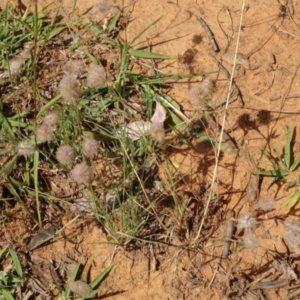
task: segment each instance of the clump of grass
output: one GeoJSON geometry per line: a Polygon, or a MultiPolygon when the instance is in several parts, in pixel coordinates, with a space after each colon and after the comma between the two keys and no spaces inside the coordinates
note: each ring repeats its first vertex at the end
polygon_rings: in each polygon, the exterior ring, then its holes
{"type": "Polygon", "coordinates": [[[0,277],[0,294],[6,299],[16,299],[20,295],[25,297],[24,291],[26,290],[26,285],[28,284],[28,280],[25,278],[22,266],[16,252],[12,249],[8,248],[4,248],[0,250],[0,264],[1,268],[0,277]]]}
{"type": "MultiPolygon", "coordinates": [[[[159,18],[143,30],[131,41],[122,42],[114,38],[114,30],[122,13],[118,12],[110,21],[105,30],[93,23],[84,24],[86,33],[90,37],[88,43],[82,40],[77,44],[68,44],[70,52],[83,45],[85,49],[79,57],[74,56],[62,66],[53,68],[51,64],[44,66],[37,56],[28,71],[35,87],[29,112],[19,114],[20,110],[16,104],[13,118],[4,115],[4,125],[0,132],[9,141],[16,146],[17,157],[11,156],[3,169],[6,177],[11,182],[10,190],[25,208],[22,199],[33,192],[37,203],[28,214],[41,226],[45,217],[40,208],[42,201],[44,205],[54,205],[53,200],[43,189],[41,177],[51,176],[54,171],[77,182],[77,189],[74,193],[88,202],[92,210],[92,214],[109,233],[115,242],[125,245],[138,238],[149,225],[148,221],[155,212],[155,204],[163,195],[158,193],[156,187],[157,181],[153,180],[163,155],[163,146],[165,138],[173,129],[189,132],[188,120],[181,111],[178,103],[164,92],[163,85],[165,81],[190,77],[193,75],[157,75],[150,77],[134,72],[132,67],[136,60],[159,59],[173,59],[167,55],[134,49],[132,45],[147,29],[157,23],[159,18]],[[104,43],[115,56],[119,55],[118,60],[113,62],[115,71],[114,82],[107,83],[107,66],[110,62],[98,61],[98,52],[92,47],[100,43],[104,43]],[[48,74],[53,74],[53,97],[48,99],[39,96],[45,93],[43,83],[38,71],[48,67],[48,74]],[[145,133],[136,138],[127,133],[133,123],[145,133]],[[25,163],[18,169],[19,156],[25,157],[25,163]],[[23,197],[16,197],[21,190],[23,197]],[[97,169],[98,160],[102,167],[97,169]],[[25,174],[23,179],[20,172],[25,174]]],[[[68,32],[65,25],[59,23],[54,31],[55,24],[42,23],[43,16],[36,15],[34,29],[34,35],[28,33],[28,41],[35,36],[42,36],[42,41],[35,48],[45,44],[62,31],[68,32]],[[48,34],[37,30],[44,30],[43,24],[48,27],[48,34]]],[[[180,138],[186,143],[184,133],[180,133],[180,138]]],[[[179,205],[177,197],[174,192],[174,201],[179,205]]],[[[17,47],[22,48],[21,40],[17,47]]],[[[73,200],[69,198],[70,206],[73,200]]]]}

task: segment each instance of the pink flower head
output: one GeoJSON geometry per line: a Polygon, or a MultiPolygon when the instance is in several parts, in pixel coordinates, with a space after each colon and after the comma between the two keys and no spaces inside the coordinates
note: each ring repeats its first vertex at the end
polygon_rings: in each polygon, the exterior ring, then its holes
{"type": "Polygon", "coordinates": [[[158,102],[156,102],[156,107],[153,115],[151,119],[150,120],[152,124],[160,124],[164,123],[164,122],[166,118],[166,112],[163,106],[158,102]]]}
{"type": "Polygon", "coordinates": [[[87,184],[91,182],[93,178],[93,173],[92,168],[83,163],[81,163],[75,165],[71,172],[71,176],[73,180],[77,182],[79,184],[87,184]]]}
{"type": "Polygon", "coordinates": [[[92,158],[97,155],[98,151],[98,144],[96,140],[92,139],[88,139],[86,140],[85,140],[82,146],[83,154],[87,157],[92,158]]]}
{"type": "Polygon", "coordinates": [[[60,93],[67,105],[76,105],[80,98],[81,94],[79,85],[74,74],[70,74],[69,73],[65,74],[60,82],[59,87],[60,93]]]}
{"type": "Polygon", "coordinates": [[[62,145],[57,149],[56,153],[56,157],[59,162],[68,166],[71,166],[75,158],[75,155],[72,147],[68,145],[62,145]]]}

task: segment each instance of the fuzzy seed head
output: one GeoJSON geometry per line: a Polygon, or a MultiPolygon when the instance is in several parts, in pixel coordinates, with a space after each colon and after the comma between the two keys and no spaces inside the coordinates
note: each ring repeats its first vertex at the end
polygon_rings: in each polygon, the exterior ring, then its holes
{"type": "Polygon", "coordinates": [[[61,81],[60,80],[59,89],[60,93],[64,100],[67,105],[76,105],[78,102],[80,98],[81,94],[80,87],[76,79],[76,76],[72,74],[66,73],[63,77],[61,81]]]}
{"type": "Polygon", "coordinates": [[[259,246],[259,242],[257,237],[251,232],[247,232],[249,233],[245,234],[243,239],[244,243],[244,247],[245,249],[254,250],[259,246]]]}
{"type": "Polygon", "coordinates": [[[59,120],[59,118],[57,114],[53,112],[46,114],[43,120],[43,124],[47,126],[49,126],[53,128],[55,131],[58,122],[59,120]]]}
{"type": "Polygon", "coordinates": [[[280,262],[275,260],[273,263],[274,268],[278,270],[279,272],[283,274],[283,276],[289,279],[292,279],[297,280],[298,278],[297,274],[295,272],[290,265],[286,261],[282,261],[280,262]]]}
{"type": "Polygon", "coordinates": [[[93,173],[92,168],[83,163],[81,163],[75,165],[71,172],[71,178],[76,182],[79,184],[88,184],[92,181],[93,177],[93,173]]]}
{"type": "Polygon", "coordinates": [[[189,90],[189,94],[190,100],[192,104],[199,105],[201,103],[200,94],[200,88],[198,87],[194,87],[189,90]]]}
{"type": "Polygon", "coordinates": [[[41,143],[50,142],[54,139],[54,131],[53,127],[49,126],[45,125],[47,124],[43,124],[39,126],[38,127],[36,133],[37,138],[41,143]]]}
{"type": "Polygon", "coordinates": [[[65,73],[76,75],[77,75],[83,71],[85,70],[85,66],[83,61],[81,60],[70,60],[65,64],[64,69],[65,73]]]}
{"type": "Polygon", "coordinates": [[[150,134],[153,140],[159,143],[162,143],[164,140],[165,135],[165,131],[164,128],[163,123],[151,123],[150,128],[150,134]]]}
{"type": "Polygon", "coordinates": [[[35,150],[35,145],[31,142],[27,140],[22,140],[24,141],[20,141],[17,146],[17,154],[20,156],[24,156],[25,158],[29,157],[34,154],[35,150]]]}
{"type": "Polygon", "coordinates": [[[274,197],[273,197],[269,195],[264,195],[266,196],[263,196],[259,199],[258,204],[260,209],[266,212],[274,209],[276,203],[274,197]]]}
{"type": "Polygon", "coordinates": [[[22,59],[14,58],[16,59],[12,59],[9,64],[9,68],[12,75],[18,75],[21,71],[22,68],[25,63],[26,62],[22,59]]]}
{"type": "Polygon", "coordinates": [[[102,65],[96,66],[97,65],[92,65],[88,68],[87,79],[87,85],[90,87],[98,87],[104,84],[106,80],[106,73],[104,68],[102,65]]]}
{"type": "Polygon", "coordinates": [[[83,154],[87,157],[91,159],[97,155],[98,151],[98,143],[93,139],[86,139],[82,146],[83,154]]]}
{"type": "Polygon", "coordinates": [[[203,98],[205,98],[211,95],[212,93],[214,84],[212,79],[209,77],[207,77],[202,81],[201,86],[201,93],[203,98]]]}
{"type": "Polygon", "coordinates": [[[72,147],[68,145],[62,145],[57,149],[56,153],[56,157],[59,162],[65,165],[70,166],[71,166],[75,158],[75,155],[72,147]]]}
{"type": "Polygon", "coordinates": [[[257,223],[256,219],[249,213],[244,213],[246,214],[241,215],[238,219],[237,229],[240,230],[244,229],[244,230],[248,232],[249,231],[255,227],[257,223]]]}

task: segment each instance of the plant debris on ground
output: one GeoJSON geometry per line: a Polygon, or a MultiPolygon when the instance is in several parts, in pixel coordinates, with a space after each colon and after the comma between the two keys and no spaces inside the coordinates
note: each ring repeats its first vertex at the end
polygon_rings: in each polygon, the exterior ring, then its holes
{"type": "MultiPolygon", "coordinates": [[[[115,252],[111,253],[112,259],[104,264],[97,274],[93,271],[94,263],[83,249],[86,235],[94,229],[105,237],[106,243],[125,253],[144,253],[147,258],[148,273],[163,270],[166,260],[175,260],[184,279],[178,286],[195,290],[201,287],[211,287],[230,299],[252,298],[265,300],[269,291],[293,289],[285,298],[292,299],[298,296],[294,290],[297,285],[299,261],[289,251],[299,254],[300,223],[276,213],[276,198],[269,193],[260,194],[266,178],[271,178],[267,191],[275,185],[283,185],[294,190],[282,205],[291,209],[296,206],[300,198],[298,169],[300,156],[295,154],[294,145],[296,130],[291,126],[286,127],[286,137],[283,151],[273,146],[271,139],[265,149],[261,148],[259,157],[253,157],[241,140],[236,140],[222,121],[226,119],[228,100],[235,99],[242,110],[245,104],[238,86],[222,63],[234,59],[246,69],[250,69],[248,57],[239,53],[224,55],[222,62],[212,56],[217,71],[207,70],[200,72],[189,71],[172,74],[162,70],[161,65],[177,61],[182,65],[188,65],[196,53],[192,51],[176,57],[137,46],[136,42],[149,30],[161,22],[163,17],[153,19],[131,39],[125,39],[123,34],[132,20],[126,9],[116,9],[99,23],[81,18],[74,12],[67,17],[59,14],[50,17],[49,12],[28,9],[9,4],[0,11],[0,56],[1,60],[0,89],[0,165],[1,233],[0,256],[0,299],[91,299],[110,294],[105,289],[105,280],[113,272],[115,252]],[[248,161],[251,176],[247,189],[243,192],[251,205],[238,204],[229,209],[226,194],[215,185],[221,177],[211,181],[198,181],[199,169],[192,170],[188,176],[174,156],[179,153],[186,159],[188,151],[198,152],[200,148],[207,166],[218,165],[224,154],[248,161]],[[273,238],[265,225],[269,219],[284,227],[286,253],[264,245],[260,240],[273,238]],[[233,88],[222,101],[213,97],[217,83],[212,76],[221,72],[233,88]],[[171,92],[175,84],[187,84],[191,109],[188,113],[171,92]],[[57,243],[75,245],[63,253],[42,252],[44,247],[52,247],[57,243]],[[252,265],[241,261],[240,251],[256,253],[259,262],[252,265]],[[197,189],[190,189],[191,182],[197,183],[197,189]]],[[[268,115],[258,116],[256,121],[250,120],[247,114],[241,114],[237,123],[245,134],[249,128],[256,130],[258,125],[269,125],[268,115]]],[[[184,299],[184,292],[172,286],[171,294],[176,298],[184,299]]],[[[204,179],[212,169],[201,169],[204,179]]],[[[108,291],[113,295],[121,295],[125,290],[124,291],[108,291]]]]}

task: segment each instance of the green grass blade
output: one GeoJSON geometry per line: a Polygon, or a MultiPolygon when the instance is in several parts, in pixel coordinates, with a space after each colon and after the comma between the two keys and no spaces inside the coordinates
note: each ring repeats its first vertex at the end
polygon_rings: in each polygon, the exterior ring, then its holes
{"type": "MultiPolygon", "coordinates": [[[[9,191],[15,198],[18,202],[22,208],[32,219],[36,224],[37,222],[37,221],[34,217],[30,212],[21,198],[17,192],[15,188],[12,183],[6,183],[6,186],[9,191]]],[[[12,178],[8,178],[12,181],[14,180],[12,178]]]]}
{"type": "Polygon", "coordinates": [[[7,251],[8,247],[6,247],[1,250],[0,251],[0,260],[1,258],[6,251],[7,251]]]}
{"type": "Polygon", "coordinates": [[[278,170],[272,170],[258,171],[259,175],[270,177],[282,178],[286,176],[287,174],[288,173],[280,169],[276,169],[278,170]]]}
{"type": "MultiPolygon", "coordinates": [[[[69,282],[71,282],[75,281],[76,278],[78,274],[79,270],[81,266],[81,260],[80,258],[73,270],[69,278],[69,282]]],[[[66,297],[70,297],[69,296],[71,291],[70,290],[69,286],[67,285],[65,292],[66,297]]],[[[65,298],[67,299],[69,298],[65,298]]]]}
{"type": "Polygon", "coordinates": [[[297,204],[299,200],[300,196],[300,191],[296,191],[294,195],[293,195],[284,202],[282,206],[284,207],[289,206],[293,206],[297,204]]]}
{"type": "Polygon", "coordinates": [[[41,223],[41,220],[40,202],[39,199],[39,190],[38,175],[39,157],[39,151],[35,151],[34,156],[33,163],[34,181],[34,185],[36,204],[36,210],[38,218],[38,223],[41,228],[42,221],[41,223]]]}
{"type": "Polygon", "coordinates": [[[285,145],[284,162],[285,165],[287,169],[290,169],[291,157],[291,141],[292,135],[291,128],[292,127],[288,126],[287,131],[287,135],[285,145]]]}
{"type": "Polygon", "coordinates": [[[17,160],[18,156],[16,155],[13,156],[13,157],[9,159],[9,160],[0,170],[0,175],[4,176],[6,178],[12,170],[17,160]]]}
{"type": "Polygon", "coordinates": [[[297,170],[298,165],[299,167],[300,161],[300,155],[299,155],[290,168],[290,172],[293,172],[296,168],[297,170]]]}
{"type": "Polygon", "coordinates": [[[120,17],[121,13],[119,10],[116,15],[112,18],[107,28],[107,30],[109,33],[113,31],[116,27],[116,25],[120,17]]]}
{"type": "Polygon", "coordinates": [[[279,168],[278,167],[275,161],[268,152],[267,152],[263,150],[261,150],[262,154],[269,160],[275,170],[279,168]]]}
{"type": "Polygon", "coordinates": [[[14,296],[13,298],[12,294],[5,290],[2,290],[3,295],[5,300],[14,300],[14,296]]]}
{"type": "Polygon", "coordinates": [[[83,298],[82,297],[83,300],[88,299],[94,298],[95,295],[99,293],[99,292],[103,289],[99,288],[95,290],[94,290],[87,295],[83,298]]]}
{"type": "Polygon", "coordinates": [[[61,96],[59,95],[57,96],[50,101],[40,109],[38,113],[36,119],[37,117],[37,119],[47,111],[48,111],[48,109],[52,106],[58,101],[60,100],[61,96]]]}
{"type": "Polygon", "coordinates": [[[23,273],[22,271],[22,267],[18,257],[16,253],[13,249],[8,249],[8,251],[12,259],[17,273],[20,278],[22,278],[23,273]]]}
{"type": "Polygon", "coordinates": [[[162,17],[162,16],[160,17],[155,20],[149,25],[145,28],[135,37],[134,38],[129,44],[128,47],[129,47],[142,35],[151,27],[153,26],[158,22],[159,22],[162,17]]]}
{"type": "Polygon", "coordinates": [[[53,30],[46,34],[46,36],[42,39],[40,40],[40,44],[42,44],[46,43],[50,40],[55,36],[59,34],[62,31],[67,28],[66,26],[63,26],[55,28],[53,30]]]}
{"type": "Polygon", "coordinates": [[[7,131],[9,135],[12,140],[15,140],[15,134],[10,123],[6,117],[1,113],[0,114],[0,123],[1,127],[7,131]]]}
{"type": "Polygon", "coordinates": [[[113,267],[113,265],[111,265],[108,267],[103,271],[89,284],[93,290],[105,277],[106,277],[113,267]]]}
{"type": "Polygon", "coordinates": [[[139,50],[129,49],[128,52],[131,55],[138,58],[153,59],[173,59],[175,58],[167,55],[156,53],[151,52],[143,50],[139,50]]]}

